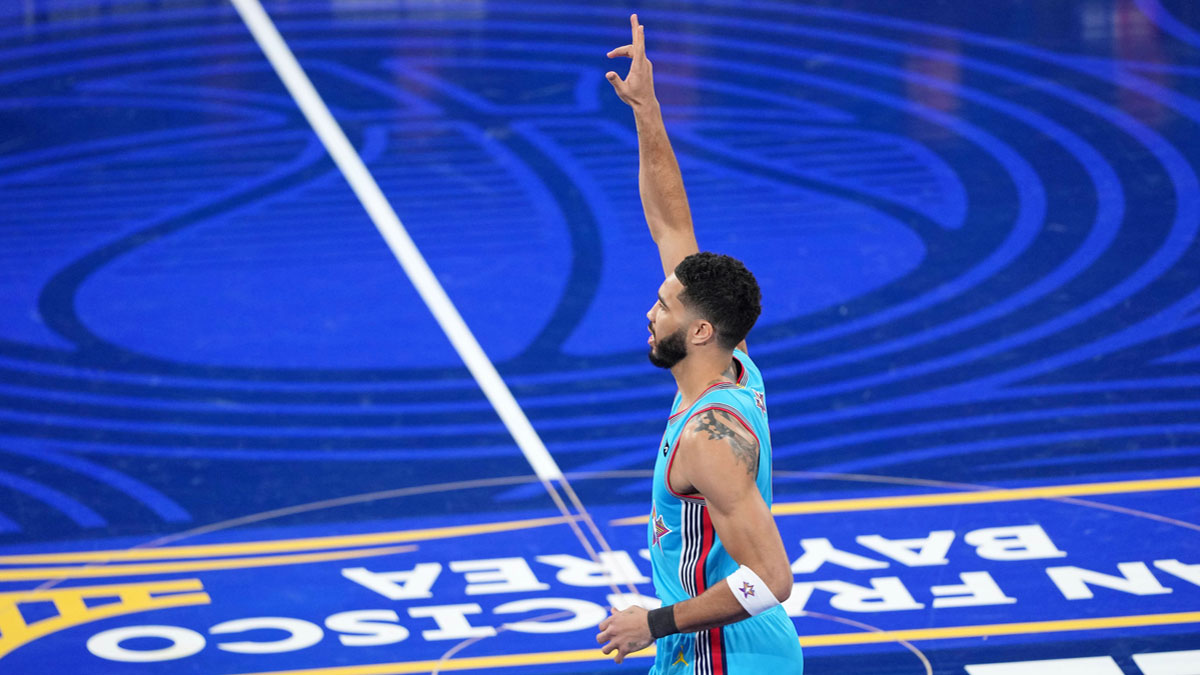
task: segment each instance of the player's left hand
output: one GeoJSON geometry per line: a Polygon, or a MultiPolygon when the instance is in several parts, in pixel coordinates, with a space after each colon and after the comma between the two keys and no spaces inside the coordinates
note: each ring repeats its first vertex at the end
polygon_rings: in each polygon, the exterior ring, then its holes
{"type": "Polygon", "coordinates": [[[637,14],[632,14],[630,18],[632,35],[632,43],[617,48],[607,53],[607,58],[627,57],[632,60],[628,75],[623,81],[615,71],[606,72],[606,77],[622,101],[636,110],[657,103],[654,89],[652,64],[645,55],[644,26],[639,23],[637,14]]]}
{"type": "Polygon", "coordinates": [[[635,606],[620,612],[612,608],[612,615],[604,619],[599,625],[600,632],[597,636],[597,642],[603,644],[602,652],[607,655],[615,651],[615,663],[621,663],[626,656],[645,648],[654,642],[650,632],[646,610],[635,606]]]}

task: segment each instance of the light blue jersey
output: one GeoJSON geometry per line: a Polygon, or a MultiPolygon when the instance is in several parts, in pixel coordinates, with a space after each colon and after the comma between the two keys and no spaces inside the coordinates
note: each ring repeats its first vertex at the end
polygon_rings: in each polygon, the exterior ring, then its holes
{"type": "MultiPolygon", "coordinates": [[[[740,366],[737,383],[723,383],[710,386],[689,408],[680,410],[681,394],[676,396],[656,460],[653,489],[653,502],[648,534],[655,590],[664,605],[677,603],[699,595],[712,585],[720,584],[740,566],[724,549],[713,527],[705,502],[701,497],[673,493],[666,479],[684,428],[715,408],[735,418],[758,439],[759,460],[756,484],[768,508],[772,502],[771,471],[772,457],[763,384],[759,370],[744,352],[735,349],[733,358],[740,366]]],[[[800,675],[803,663],[795,626],[780,605],[753,618],[708,631],[667,636],[657,641],[657,658],[651,674],[695,673],[702,675],[743,674],[800,675]]]]}

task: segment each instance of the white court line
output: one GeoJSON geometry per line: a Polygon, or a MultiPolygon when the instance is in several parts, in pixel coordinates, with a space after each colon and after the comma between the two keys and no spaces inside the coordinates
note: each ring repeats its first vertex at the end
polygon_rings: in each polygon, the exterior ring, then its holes
{"type": "MultiPolygon", "coordinates": [[[[611,553],[610,547],[502,379],[447,295],[378,186],[258,0],[231,0],[242,19],[340,170],[429,309],[499,416],[581,544],[594,562],[601,559],[551,482],[558,481],[603,551],[611,553]]],[[[630,581],[629,592],[637,595],[637,588],[630,581]]],[[[614,593],[621,593],[614,583],[609,583],[614,593]]]]}
{"type": "Polygon", "coordinates": [[[258,0],[231,0],[242,19],[362,204],[371,219],[442,329],[503,422],[538,477],[544,482],[564,480],[562,472],[500,376],[426,262],[372,176],[319,95],[258,0]]]}

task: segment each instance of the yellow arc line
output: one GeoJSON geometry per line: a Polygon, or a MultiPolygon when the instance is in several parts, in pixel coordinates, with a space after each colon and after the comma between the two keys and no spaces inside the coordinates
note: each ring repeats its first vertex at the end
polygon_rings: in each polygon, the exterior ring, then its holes
{"type": "Polygon", "coordinates": [[[140,582],[136,583],[94,586],[80,586],[60,587],[41,590],[33,590],[0,592],[0,601],[17,602],[53,601],[58,598],[82,597],[86,598],[101,597],[115,597],[125,593],[150,593],[154,594],[177,593],[185,591],[204,591],[201,579],[182,579],[154,582],[140,582]]]}
{"type": "Polygon", "coordinates": [[[149,575],[280,566],[378,556],[414,551],[417,546],[400,546],[305,554],[209,560],[127,565],[104,565],[72,567],[26,568],[0,570],[0,582],[15,581],[109,577],[149,575]]]}
{"type": "MultiPolygon", "coordinates": [[[[1009,489],[986,490],[868,498],[812,501],[775,504],[771,509],[774,515],[795,515],[860,511],[1020,501],[1040,499],[1200,488],[1200,476],[1176,478],[1077,484],[1009,489]]],[[[648,523],[648,515],[612,520],[613,525],[634,525],[648,523]]]]}
{"type": "Polygon", "coordinates": [[[569,520],[561,516],[554,517],[438,528],[297,539],[138,549],[0,556],[0,565],[96,562],[100,563],[139,560],[169,560],[302,551],[382,545],[536,528],[563,523],[569,520]]]}
{"type": "MultiPolygon", "coordinates": [[[[595,661],[612,661],[614,657],[602,654],[598,647],[594,649],[465,658],[440,661],[397,662],[355,666],[349,666],[252,673],[245,675],[406,675],[422,673],[454,671],[595,661]]],[[[656,653],[653,646],[646,650],[627,656],[626,659],[653,657],[656,653]]]]}
{"type": "MultiPolygon", "coordinates": [[[[166,560],[305,551],[402,543],[536,528],[565,523],[569,518],[554,517],[425,529],[324,537],[157,548],[0,556],[0,565],[75,563],[95,562],[100,563],[139,560],[166,560]]],[[[784,503],[775,505],[772,510],[776,515],[792,515],[980,503],[989,503],[1049,498],[1196,488],[1200,487],[1200,476],[1178,478],[1051,486],[1005,490],[988,490],[888,497],[784,503]]],[[[646,524],[647,515],[613,520],[614,525],[646,524]]]]}
{"type": "Polygon", "coordinates": [[[1164,614],[1093,618],[938,628],[930,628],[890,631],[809,636],[801,638],[801,645],[810,647],[890,642],[903,640],[908,641],[1047,633],[1194,623],[1200,623],[1200,611],[1164,614]]]}
{"type": "MultiPolygon", "coordinates": [[[[808,647],[877,643],[904,640],[910,641],[1072,631],[1192,623],[1200,623],[1200,612],[1181,613],[970,626],[807,636],[800,638],[801,645],[808,647]]],[[[608,661],[612,658],[603,654],[598,649],[592,649],[495,656],[484,656],[442,661],[403,662],[250,673],[244,675],[407,675],[435,671],[452,671],[593,661],[608,661]]],[[[626,658],[654,656],[652,648],[626,658]]]]}
{"type": "Polygon", "coordinates": [[[781,504],[778,513],[784,515],[865,510],[884,508],[907,508],[929,506],[1006,502],[1048,498],[1117,494],[1200,488],[1200,476],[1192,477],[1066,485],[1010,489],[988,490],[926,495],[804,502],[781,504]]]}

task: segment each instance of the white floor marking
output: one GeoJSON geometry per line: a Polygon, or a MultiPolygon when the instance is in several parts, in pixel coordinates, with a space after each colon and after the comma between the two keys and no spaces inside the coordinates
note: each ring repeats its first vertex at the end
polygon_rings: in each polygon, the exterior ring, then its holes
{"type": "Polygon", "coordinates": [[[969,665],[964,667],[969,675],[1124,675],[1123,671],[1111,657],[1103,656],[1004,663],[969,665]]]}
{"type": "Polygon", "coordinates": [[[364,207],[373,222],[442,329],[503,422],[538,477],[544,482],[563,479],[562,472],[426,262],[358,154],[345,135],[258,0],[231,0],[244,22],[364,207]]]}
{"type": "Polygon", "coordinates": [[[1144,675],[1200,675],[1200,650],[1138,654],[1133,655],[1133,659],[1144,675]]]}

